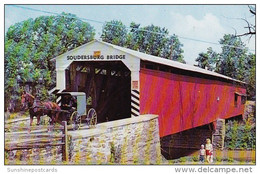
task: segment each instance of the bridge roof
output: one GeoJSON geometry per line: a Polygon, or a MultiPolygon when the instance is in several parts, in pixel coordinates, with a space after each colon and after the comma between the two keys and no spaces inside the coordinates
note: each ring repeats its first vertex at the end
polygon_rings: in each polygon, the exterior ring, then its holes
{"type": "MultiPolygon", "coordinates": [[[[147,54],[137,51],[127,48],[115,45],[99,40],[94,40],[92,41],[87,43],[75,49],[78,49],[83,47],[87,47],[87,46],[96,42],[100,43],[101,44],[106,45],[113,48],[114,49],[124,52],[142,60],[151,62],[163,65],[166,65],[175,68],[183,70],[188,71],[194,72],[207,75],[229,80],[234,81],[240,83],[246,84],[245,82],[235,79],[232,78],[215,72],[207,70],[194,66],[182,63],[164,58],[151,55],[147,54]]],[[[51,59],[54,60],[63,55],[61,55],[51,59]]],[[[69,54],[67,53],[72,52],[75,50],[72,50],[63,54],[69,54]]]]}

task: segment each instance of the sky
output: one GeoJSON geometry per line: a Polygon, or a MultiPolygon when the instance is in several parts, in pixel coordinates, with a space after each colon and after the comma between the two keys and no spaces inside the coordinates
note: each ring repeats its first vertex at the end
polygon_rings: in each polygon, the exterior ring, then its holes
{"type": "MultiPolygon", "coordinates": [[[[220,45],[201,42],[204,41],[214,43],[218,43],[224,34],[241,34],[248,31],[244,27],[248,26],[241,18],[246,19],[252,23],[255,23],[255,19],[249,11],[248,5],[20,5],[22,6],[50,12],[59,13],[63,12],[70,13],[77,15],[78,17],[103,22],[114,20],[121,20],[127,27],[132,22],[138,23],[142,26],[146,26],[151,24],[167,28],[170,34],[175,34],[179,37],[180,41],[183,45],[184,54],[184,59],[188,64],[192,65],[196,64],[195,60],[200,52],[206,52],[208,47],[212,47],[215,51],[220,52],[221,48],[220,45]]],[[[20,8],[10,5],[5,5],[5,33],[10,26],[27,19],[50,14],[37,11],[32,11],[20,8]]],[[[250,52],[254,52],[255,48],[255,38],[242,37],[242,39],[250,51],[250,52]]],[[[96,29],[96,39],[99,38],[104,24],[86,20],[91,25],[96,29]]]]}

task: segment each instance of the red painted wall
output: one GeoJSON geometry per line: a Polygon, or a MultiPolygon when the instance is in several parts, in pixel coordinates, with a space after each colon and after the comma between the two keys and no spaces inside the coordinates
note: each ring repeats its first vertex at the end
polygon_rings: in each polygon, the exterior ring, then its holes
{"type": "Polygon", "coordinates": [[[219,118],[228,118],[242,114],[245,106],[241,103],[241,96],[238,97],[237,106],[235,108],[235,91],[246,95],[246,90],[243,88],[230,83],[220,81],[175,74],[153,70],[141,69],[140,72],[140,114],[159,114],[159,125],[160,137],[168,135],[199,126],[210,123],[219,118]],[[217,101],[217,97],[219,97],[219,101],[217,101]]]}

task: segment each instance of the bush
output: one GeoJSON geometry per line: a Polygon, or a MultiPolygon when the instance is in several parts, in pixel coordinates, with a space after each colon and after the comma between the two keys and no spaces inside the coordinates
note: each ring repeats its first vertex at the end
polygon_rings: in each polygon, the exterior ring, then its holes
{"type": "Polygon", "coordinates": [[[226,125],[225,147],[229,149],[255,149],[256,134],[255,133],[255,126],[250,124],[249,121],[239,123],[236,121],[228,121],[228,122],[226,125]]]}
{"type": "Polygon", "coordinates": [[[192,156],[192,161],[197,162],[199,161],[199,157],[197,155],[193,155],[195,156],[192,156]]]}
{"type": "Polygon", "coordinates": [[[228,162],[233,163],[234,161],[234,159],[229,157],[227,159],[228,162]]]}
{"type": "Polygon", "coordinates": [[[183,162],[183,163],[187,161],[187,157],[181,157],[179,160],[179,162],[183,162]]]}
{"type": "Polygon", "coordinates": [[[216,156],[215,160],[218,162],[221,162],[222,160],[223,159],[219,156],[216,156]]]}

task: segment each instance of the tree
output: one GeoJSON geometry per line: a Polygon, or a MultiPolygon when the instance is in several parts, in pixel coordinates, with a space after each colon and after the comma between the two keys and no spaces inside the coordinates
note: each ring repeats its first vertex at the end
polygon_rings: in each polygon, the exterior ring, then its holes
{"type": "Polygon", "coordinates": [[[139,47],[136,48],[141,52],[145,52],[144,53],[158,56],[162,54],[162,49],[165,44],[166,44],[167,40],[164,36],[168,34],[168,32],[165,28],[161,28],[157,26],[152,25],[141,28],[140,29],[140,25],[137,26],[139,27],[135,27],[131,32],[132,36],[132,42],[139,47]]]}
{"type": "Polygon", "coordinates": [[[135,50],[137,50],[144,53],[166,58],[168,59],[175,60],[180,62],[185,63],[182,53],[183,53],[182,46],[183,46],[176,35],[167,36],[170,34],[166,28],[162,28],[158,26],[151,25],[143,27],[140,27],[140,25],[133,22],[130,25],[130,30],[127,32],[126,27],[121,21],[110,21],[112,22],[107,22],[103,28],[101,37],[103,41],[104,41],[135,50]]]}
{"type": "Polygon", "coordinates": [[[166,37],[166,42],[162,49],[162,53],[159,56],[172,60],[174,60],[182,63],[186,63],[184,59],[184,57],[182,53],[184,52],[182,48],[183,44],[181,44],[178,38],[175,34],[174,34],[167,38],[166,37]]]}
{"type": "Polygon", "coordinates": [[[168,30],[166,28],[162,28],[158,26],[151,25],[144,27],[140,27],[140,24],[135,24],[137,23],[132,22],[130,26],[131,30],[128,35],[130,39],[128,39],[128,47],[135,50],[156,56],[157,56],[185,63],[185,62],[182,55],[183,51],[181,47],[183,46],[180,42],[177,36],[175,35],[168,36],[169,34],[168,30]]]}
{"type": "Polygon", "coordinates": [[[216,68],[216,72],[220,73],[233,78],[240,80],[244,80],[245,75],[244,73],[246,69],[245,69],[247,65],[247,54],[248,50],[245,46],[245,45],[241,40],[241,38],[235,36],[235,35],[226,34],[223,38],[224,39],[220,39],[219,43],[223,45],[222,50],[220,54],[220,59],[218,60],[216,68]]]}
{"type": "Polygon", "coordinates": [[[30,84],[34,94],[38,93],[41,100],[48,98],[47,90],[56,83],[55,72],[55,67],[54,63],[50,61],[50,59],[59,55],[78,46],[93,40],[95,33],[93,27],[87,23],[82,21],[73,14],[62,13],[62,14],[55,16],[41,16],[35,19],[36,20],[30,19],[15,24],[10,27],[5,35],[5,104],[14,103],[18,103],[21,90],[20,89],[24,87],[24,84],[30,84]]]}
{"type": "Polygon", "coordinates": [[[222,46],[222,51],[219,53],[217,53],[210,48],[208,48],[206,53],[200,53],[196,61],[198,62],[198,66],[204,69],[208,69],[233,78],[243,81],[247,83],[246,88],[247,86],[247,93],[249,96],[249,98],[255,96],[255,89],[256,91],[255,84],[256,86],[255,77],[256,77],[255,70],[256,63],[255,62],[255,54],[249,53],[247,48],[246,48],[244,43],[242,42],[240,37],[236,37],[235,35],[226,34],[219,42],[222,46]]]}
{"type": "Polygon", "coordinates": [[[216,61],[217,62],[219,58],[219,54],[214,51],[213,50],[210,46],[208,49],[207,47],[207,52],[205,53],[199,53],[199,55],[196,59],[195,61],[198,62],[198,67],[212,71],[215,70],[216,65],[216,61]]]}
{"type": "Polygon", "coordinates": [[[126,26],[120,21],[116,20],[111,20],[113,21],[108,22],[103,26],[102,33],[101,37],[103,41],[117,45],[122,46],[124,46],[126,42],[127,32],[126,26]]]}
{"type": "Polygon", "coordinates": [[[250,53],[247,58],[248,58],[248,63],[246,69],[246,73],[247,71],[244,81],[248,83],[247,92],[247,93],[249,97],[253,97],[256,96],[256,58],[255,54],[250,53]]]}

